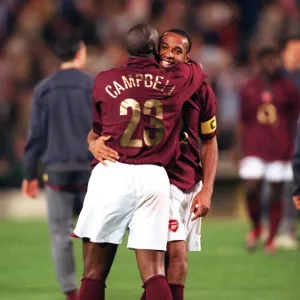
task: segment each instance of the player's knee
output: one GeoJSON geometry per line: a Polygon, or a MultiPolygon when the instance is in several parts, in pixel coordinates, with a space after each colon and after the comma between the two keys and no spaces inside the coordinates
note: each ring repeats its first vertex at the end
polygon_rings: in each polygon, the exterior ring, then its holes
{"type": "Polygon", "coordinates": [[[104,266],[93,265],[95,264],[90,264],[84,266],[83,276],[86,277],[98,279],[104,281],[105,281],[107,276],[108,270],[106,273],[105,268],[102,267],[104,266]]]}
{"type": "Polygon", "coordinates": [[[187,273],[188,269],[188,266],[187,257],[185,254],[185,253],[178,252],[176,253],[172,253],[172,254],[169,258],[169,268],[171,268],[173,273],[175,274],[179,274],[181,278],[182,277],[185,277],[187,273]]]}
{"type": "Polygon", "coordinates": [[[84,266],[83,276],[97,279],[104,281],[105,281],[109,273],[110,269],[110,267],[105,263],[98,263],[91,257],[88,257],[85,259],[84,266]]]}

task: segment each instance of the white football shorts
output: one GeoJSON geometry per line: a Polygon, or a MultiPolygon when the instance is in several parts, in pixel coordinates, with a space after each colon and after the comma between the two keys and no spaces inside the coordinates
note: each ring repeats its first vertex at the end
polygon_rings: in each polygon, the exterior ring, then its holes
{"type": "Polygon", "coordinates": [[[287,161],[281,161],[267,162],[257,157],[253,156],[249,156],[242,159],[240,166],[239,174],[242,179],[264,179],[268,182],[285,182],[293,180],[293,174],[292,169],[291,162],[287,161]]]}
{"type": "Polygon", "coordinates": [[[168,242],[175,241],[186,241],[188,251],[201,251],[201,217],[193,221],[192,220],[194,213],[190,211],[191,206],[193,200],[197,193],[201,192],[202,185],[201,181],[195,185],[186,193],[185,193],[177,187],[171,184],[171,205],[169,225],[169,229],[168,242]]]}
{"type": "Polygon", "coordinates": [[[109,165],[106,167],[99,163],[93,170],[89,181],[88,188],[83,207],[78,220],[74,233],[77,237],[84,238],[89,238],[91,242],[100,243],[104,243],[121,244],[126,231],[129,229],[128,248],[135,249],[166,250],[170,205],[170,184],[165,168],[154,165],[134,165],[105,161],[109,165]]]}

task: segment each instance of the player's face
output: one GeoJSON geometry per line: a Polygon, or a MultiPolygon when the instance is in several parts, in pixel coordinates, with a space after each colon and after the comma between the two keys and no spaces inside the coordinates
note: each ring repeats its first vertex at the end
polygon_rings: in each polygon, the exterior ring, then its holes
{"type": "Polygon", "coordinates": [[[278,68],[278,56],[275,54],[270,54],[266,56],[261,60],[261,67],[264,72],[270,75],[271,75],[275,74],[278,68]]]}
{"type": "Polygon", "coordinates": [[[162,37],[159,47],[160,65],[162,69],[168,68],[175,64],[187,61],[189,59],[190,55],[191,54],[187,51],[188,49],[188,40],[184,37],[175,33],[171,32],[166,32],[162,37]]]}
{"type": "Polygon", "coordinates": [[[286,69],[291,72],[295,71],[296,69],[300,69],[300,40],[297,39],[289,41],[284,50],[282,53],[282,58],[283,64],[286,69]]]}

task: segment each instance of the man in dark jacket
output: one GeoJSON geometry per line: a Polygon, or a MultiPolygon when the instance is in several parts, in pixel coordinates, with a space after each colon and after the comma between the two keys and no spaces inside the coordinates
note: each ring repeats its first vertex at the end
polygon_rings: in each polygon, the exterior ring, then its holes
{"type": "Polygon", "coordinates": [[[34,199],[39,192],[38,175],[38,164],[41,159],[46,171],[43,177],[46,185],[47,207],[50,233],[51,237],[52,251],[57,277],[63,291],[66,295],[66,299],[76,299],[77,290],[72,243],[70,236],[73,228],[73,221],[74,213],[80,211],[83,203],[90,174],[89,161],[89,152],[86,143],[86,137],[92,125],[92,94],[93,78],[81,71],[86,61],[86,48],[83,42],[73,37],[69,37],[57,42],[55,49],[56,53],[62,62],[60,68],[55,74],[43,80],[35,87],[33,97],[28,137],[25,149],[24,168],[24,179],[22,185],[22,193],[34,199]]]}

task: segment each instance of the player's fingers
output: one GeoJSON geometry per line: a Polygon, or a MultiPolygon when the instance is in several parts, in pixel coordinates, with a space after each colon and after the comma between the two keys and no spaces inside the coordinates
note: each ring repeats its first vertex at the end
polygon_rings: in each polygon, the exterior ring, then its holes
{"type": "Polygon", "coordinates": [[[192,222],[193,221],[200,217],[202,213],[203,209],[203,208],[204,207],[200,206],[196,209],[194,217],[192,218],[192,222]]]}
{"type": "Polygon", "coordinates": [[[100,157],[96,157],[96,158],[102,165],[107,166],[107,165],[104,160],[100,157]]]}
{"type": "Polygon", "coordinates": [[[200,214],[200,217],[205,217],[205,216],[207,213],[207,208],[206,207],[202,207],[202,210],[200,214]]]}
{"type": "Polygon", "coordinates": [[[115,160],[115,158],[110,154],[105,151],[102,151],[100,148],[97,152],[97,156],[101,157],[103,159],[108,159],[109,157],[109,160],[115,160]]]}
{"type": "Polygon", "coordinates": [[[103,146],[105,147],[99,148],[98,152],[101,154],[108,156],[112,158],[118,159],[119,157],[118,158],[118,153],[113,150],[110,148],[104,145],[103,146]]]}
{"type": "Polygon", "coordinates": [[[193,201],[190,209],[190,212],[194,212],[195,211],[197,202],[193,201]]]}
{"type": "Polygon", "coordinates": [[[199,218],[200,217],[200,213],[196,212],[196,213],[192,219],[192,221],[193,221],[199,218]]]}
{"type": "Polygon", "coordinates": [[[199,216],[201,217],[205,217],[209,211],[209,209],[208,208],[204,208],[201,215],[199,216]]]}
{"type": "Polygon", "coordinates": [[[118,156],[118,153],[111,148],[107,146],[103,143],[100,143],[99,146],[99,150],[106,151],[104,152],[110,153],[115,156],[118,156]]]}
{"type": "Polygon", "coordinates": [[[107,140],[111,139],[111,136],[101,136],[100,139],[104,141],[108,141],[107,140]]]}
{"type": "Polygon", "coordinates": [[[116,160],[113,158],[112,158],[109,156],[102,154],[101,153],[101,157],[102,159],[110,161],[114,163],[116,160]]]}

